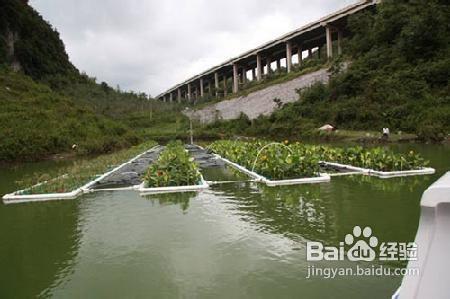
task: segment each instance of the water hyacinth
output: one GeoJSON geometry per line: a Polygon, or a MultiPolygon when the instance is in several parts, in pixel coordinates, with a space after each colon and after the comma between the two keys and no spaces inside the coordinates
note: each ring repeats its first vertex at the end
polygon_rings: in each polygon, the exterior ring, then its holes
{"type": "Polygon", "coordinates": [[[222,140],[211,143],[208,148],[220,155],[251,170],[254,165],[254,170],[258,173],[270,179],[283,179],[313,177],[319,175],[319,161],[334,162],[381,171],[403,171],[420,169],[428,165],[428,161],[426,161],[418,154],[411,151],[406,154],[400,154],[381,147],[365,148],[358,146],[344,148],[320,145],[308,145],[297,142],[292,143],[286,140],[282,143],[277,143],[273,146],[264,147],[272,142],[259,140],[249,142],[239,141],[222,140]],[[264,148],[259,155],[258,152],[264,148]]]}
{"type": "Polygon", "coordinates": [[[284,142],[284,144],[267,142],[259,140],[253,142],[231,141],[217,141],[211,144],[209,148],[218,154],[251,170],[252,169],[259,174],[264,176],[269,179],[274,180],[297,178],[314,177],[319,176],[319,160],[318,156],[308,155],[296,148],[295,150],[285,145],[289,142],[284,142]]]}
{"type": "Polygon", "coordinates": [[[148,169],[144,177],[145,185],[147,187],[159,187],[178,186],[195,185],[199,183],[201,177],[197,165],[192,158],[184,148],[181,142],[178,141],[169,143],[164,151],[160,155],[157,161],[154,162],[148,169]]]}

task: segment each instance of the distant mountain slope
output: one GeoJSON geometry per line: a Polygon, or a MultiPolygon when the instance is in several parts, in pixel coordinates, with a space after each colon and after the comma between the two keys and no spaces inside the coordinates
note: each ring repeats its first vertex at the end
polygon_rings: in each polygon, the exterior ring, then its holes
{"type": "Polygon", "coordinates": [[[16,70],[23,70],[25,74],[30,76],[36,80],[46,80],[52,77],[78,74],[78,71],[70,62],[63,43],[59,37],[59,33],[48,23],[31,7],[25,1],[13,0],[1,0],[0,5],[0,62],[5,62],[13,65],[16,70]]]}
{"type": "Polygon", "coordinates": [[[47,22],[24,0],[0,0],[0,161],[9,160],[36,160],[50,154],[70,151],[73,144],[78,144],[77,152],[86,153],[100,153],[131,145],[151,136],[159,136],[161,132],[167,133],[165,127],[171,128],[180,114],[169,105],[155,101],[144,93],[125,92],[110,87],[105,82],[97,83],[96,79],[80,72],[70,61],[58,32],[47,22]],[[160,113],[170,109],[175,110],[170,113],[160,113]]]}
{"type": "Polygon", "coordinates": [[[75,101],[79,101],[92,106],[97,113],[105,113],[112,116],[122,113],[134,111],[137,107],[142,108],[144,100],[148,100],[147,95],[121,91],[113,89],[104,82],[97,84],[95,79],[79,72],[77,68],[70,62],[63,41],[59,38],[59,33],[30,6],[25,1],[17,0],[1,0],[0,5],[0,65],[5,65],[16,71],[21,71],[35,80],[48,85],[54,90],[69,96],[75,101]]]}
{"type": "Polygon", "coordinates": [[[136,135],[124,125],[96,114],[87,105],[74,105],[72,100],[52,91],[48,86],[35,82],[25,75],[10,71],[0,70],[0,130],[1,134],[0,147],[0,160],[35,160],[54,153],[72,151],[72,144],[78,144],[77,152],[88,153],[98,153],[110,151],[116,148],[125,147],[138,142],[136,135]]]}

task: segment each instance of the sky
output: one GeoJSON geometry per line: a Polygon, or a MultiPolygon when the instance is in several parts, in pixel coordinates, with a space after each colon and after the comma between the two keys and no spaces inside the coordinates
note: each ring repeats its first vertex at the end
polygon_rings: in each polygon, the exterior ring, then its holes
{"type": "Polygon", "coordinates": [[[355,2],[357,0],[225,0],[104,0],[100,1],[86,0],[31,0],[29,4],[57,29],[65,45],[71,61],[77,68],[92,77],[96,77],[98,82],[104,81],[114,87],[119,85],[121,89],[142,92],[155,96],[173,86],[197,74],[255,47],[355,2]]]}

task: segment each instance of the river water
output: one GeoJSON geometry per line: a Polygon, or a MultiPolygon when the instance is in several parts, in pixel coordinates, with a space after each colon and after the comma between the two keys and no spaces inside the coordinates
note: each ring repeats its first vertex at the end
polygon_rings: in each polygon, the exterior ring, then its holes
{"type": "MultiPolygon", "coordinates": [[[[321,277],[308,278],[307,268],[313,263],[306,261],[306,242],[311,240],[337,246],[355,225],[370,226],[380,241],[413,241],[418,224],[420,197],[424,190],[446,171],[450,170],[450,147],[435,145],[395,145],[396,149],[402,151],[415,150],[431,161],[431,166],[438,170],[435,175],[382,180],[371,176],[334,177],[330,183],[284,187],[268,187],[250,182],[221,184],[201,193],[169,194],[143,198],[133,191],[99,192],[86,195],[76,200],[10,205],[0,205],[0,298],[60,297],[69,298],[336,298],[385,298],[390,296],[401,282],[401,277],[351,276],[328,279],[321,277]]],[[[16,188],[14,181],[38,169],[51,170],[62,165],[46,162],[1,168],[0,194],[12,191],[16,188]]],[[[320,262],[321,266],[355,266],[355,262],[320,262]]],[[[378,265],[382,262],[358,262],[362,266],[378,265]]],[[[403,265],[386,264],[392,268],[403,265]]],[[[234,175],[225,175],[228,181],[234,175]]]]}

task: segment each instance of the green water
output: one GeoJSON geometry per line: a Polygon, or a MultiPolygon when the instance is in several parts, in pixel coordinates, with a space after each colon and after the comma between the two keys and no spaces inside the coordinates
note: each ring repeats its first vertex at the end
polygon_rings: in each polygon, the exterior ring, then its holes
{"type": "MultiPolygon", "coordinates": [[[[382,241],[410,241],[414,239],[419,217],[419,203],[422,192],[434,181],[450,168],[450,147],[431,145],[397,145],[396,149],[402,151],[413,149],[423,154],[437,170],[436,175],[383,180],[371,177],[334,177],[330,183],[271,188],[249,182],[221,184],[201,193],[169,194],[142,198],[136,192],[126,191],[91,193],[76,200],[10,205],[0,205],[0,298],[60,297],[67,298],[385,298],[390,296],[400,283],[401,277],[342,277],[331,279],[317,277],[307,279],[306,242],[311,239],[336,246],[355,225],[371,226],[375,235],[382,241]]],[[[1,172],[0,194],[14,190],[14,181],[37,168],[50,168],[59,166],[28,164],[13,169],[3,168],[1,172]]],[[[222,174],[212,171],[206,175],[233,181],[237,176],[228,173],[222,174]]],[[[341,262],[340,266],[348,266],[350,262],[341,262]]]]}

